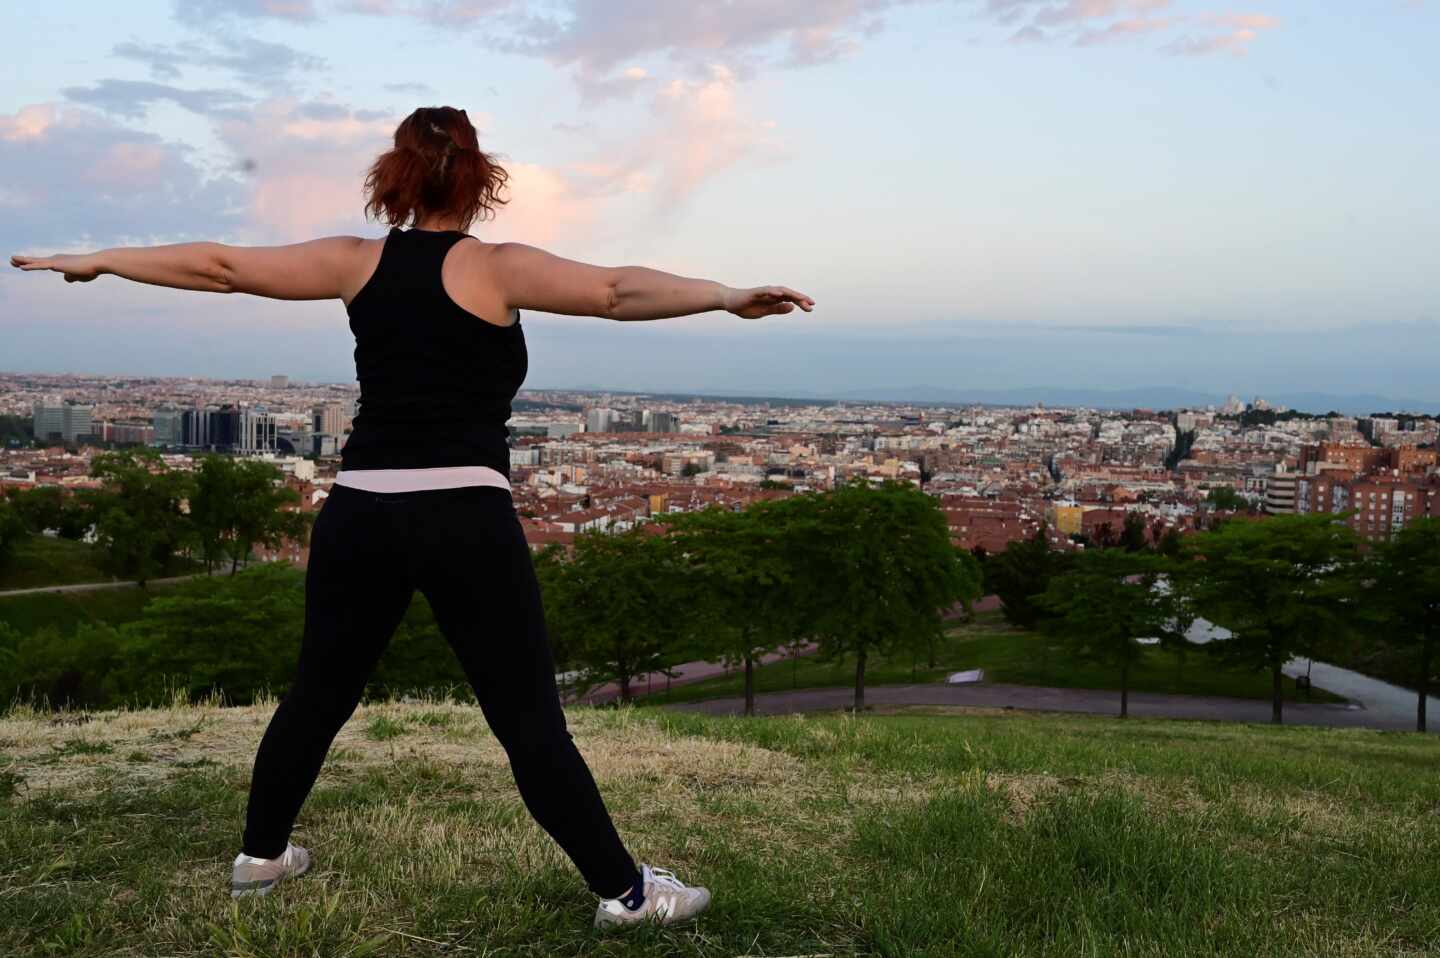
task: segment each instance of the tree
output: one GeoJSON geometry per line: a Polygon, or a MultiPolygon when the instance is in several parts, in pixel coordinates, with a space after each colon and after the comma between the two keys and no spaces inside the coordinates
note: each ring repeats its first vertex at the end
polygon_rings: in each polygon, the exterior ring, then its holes
{"type": "Polygon", "coordinates": [[[942,614],[964,594],[963,571],[951,541],[947,522],[935,499],[909,483],[886,480],[877,486],[860,477],[823,494],[805,494],[793,498],[799,558],[811,587],[796,590],[795,601],[801,603],[826,654],[838,657],[853,654],[856,660],[854,709],[863,710],[865,669],[869,653],[899,644],[931,641],[943,629],[942,614]]]}
{"type": "Polygon", "coordinates": [[[1145,551],[1149,546],[1146,523],[1144,517],[1138,512],[1131,511],[1126,514],[1118,545],[1128,552],[1145,551]]]}
{"type": "Polygon", "coordinates": [[[1416,654],[1417,730],[1423,732],[1427,729],[1427,698],[1435,678],[1435,654],[1440,644],[1440,518],[1422,518],[1413,521],[1376,549],[1368,570],[1370,582],[1363,598],[1364,609],[1382,626],[1390,645],[1409,648],[1416,654]]]}
{"type": "Polygon", "coordinates": [[[1120,718],[1127,718],[1130,671],[1146,653],[1138,639],[1155,638],[1168,645],[1184,641],[1184,622],[1179,599],[1162,581],[1166,563],[1156,556],[1112,550],[1089,552],[1077,556],[1070,571],[1052,580],[1044,593],[1035,601],[1052,614],[1044,628],[1071,645],[1080,657],[1114,666],[1120,672],[1120,718]]]}
{"type": "Polygon", "coordinates": [[[284,485],[280,470],[272,464],[257,459],[239,460],[236,476],[236,495],[233,508],[234,519],[231,555],[233,575],[242,560],[247,561],[254,547],[259,545],[277,549],[286,539],[303,544],[308,535],[309,519],[305,514],[285,507],[297,504],[300,498],[298,493],[284,485]]]}
{"type": "Polygon", "coordinates": [[[1232,633],[1230,638],[1210,643],[1206,649],[1241,667],[1270,670],[1272,677],[1272,722],[1282,722],[1283,666],[1297,654],[1310,649],[1318,636],[1333,636],[1344,631],[1353,614],[1355,586],[1352,576],[1360,542],[1351,528],[1333,514],[1279,516],[1257,521],[1233,521],[1216,530],[1192,536],[1185,541],[1184,554],[1192,560],[1178,565],[1174,582],[1193,603],[1194,611],[1232,633]]]}
{"type": "Polygon", "coordinates": [[[754,666],[757,659],[791,641],[798,630],[792,593],[793,545],[788,539],[787,517],[794,514],[782,501],[757,504],[741,512],[715,507],[696,512],[669,514],[660,520],[674,530],[674,539],[686,570],[696,619],[704,633],[702,640],[707,659],[744,668],[745,715],[754,716],[754,666]]]}
{"type": "Polygon", "coordinates": [[[303,543],[308,535],[309,523],[303,513],[285,508],[299,502],[299,494],[280,483],[281,473],[274,465],[261,460],[209,455],[203,457],[195,476],[195,487],[189,501],[189,514],[199,549],[208,571],[223,558],[229,558],[232,576],[242,561],[247,561],[256,544],[276,548],[286,539],[303,543]]]}
{"type": "Polygon", "coordinates": [[[623,533],[587,532],[576,535],[573,556],[561,564],[559,574],[552,576],[545,598],[547,628],[570,653],[571,660],[581,671],[579,685],[582,690],[610,681],[618,683],[622,702],[633,700],[632,679],[650,672],[665,670],[677,641],[685,633],[687,609],[681,584],[685,573],[674,543],[668,536],[654,535],[642,526],[623,533]]]}
{"type": "Polygon", "coordinates": [[[0,571],[5,571],[13,559],[16,546],[31,534],[20,511],[9,499],[0,498],[0,571]]]}
{"type": "MultiPolygon", "coordinates": [[[[958,601],[963,605],[965,622],[973,620],[973,603],[985,595],[983,566],[980,556],[973,551],[956,546],[956,555],[962,586],[958,601]]],[[[936,667],[933,653],[929,663],[931,668],[936,667]]]]}
{"type": "Polygon", "coordinates": [[[191,534],[187,518],[181,511],[181,504],[190,494],[193,484],[190,475],[169,468],[154,450],[127,450],[99,454],[92,460],[90,474],[104,482],[102,490],[85,490],[82,494],[92,509],[98,542],[106,552],[113,572],[134,577],[142,587],[155,573],[164,569],[191,534]]]}
{"type": "Polygon", "coordinates": [[[92,522],[87,508],[74,496],[57,486],[38,486],[19,492],[13,498],[13,504],[32,533],[41,533],[53,529],[63,538],[74,540],[81,539],[92,522]]]}
{"type": "Polygon", "coordinates": [[[1210,489],[1206,500],[1213,510],[1219,511],[1238,512],[1246,511],[1249,507],[1249,502],[1232,487],[1228,486],[1217,486],[1210,489]]]}
{"type": "Polygon", "coordinates": [[[1012,541],[1003,552],[987,556],[984,565],[986,590],[1000,598],[1004,616],[1010,624],[1027,629],[1036,629],[1047,612],[1032,599],[1047,590],[1050,581],[1066,569],[1068,556],[1050,549],[1045,527],[1042,526],[1031,539],[1012,541]]]}
{"type": "Polygon", "coordinates": [[[172,690],[184,689],[191,698],[222,690],[234,701],[246,701],[263,689],[282,690],[291,680],[304,629],[304,573],[286,564],[264,564],[232,578],[192,580],[176,591],[164,590],[146,604],[140,619],[120,627],[126,640],[124,682],[115,690],[138,701],[155,702],[172,690]]]}

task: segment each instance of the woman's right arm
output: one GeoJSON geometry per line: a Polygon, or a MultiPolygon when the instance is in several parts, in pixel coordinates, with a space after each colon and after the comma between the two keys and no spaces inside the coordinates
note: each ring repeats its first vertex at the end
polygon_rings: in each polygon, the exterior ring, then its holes
{"type": "Polygon", "coordinates": [[[736,289],[708,280],[688,278],[644,267],[601,267],[562,258],[526,244],[502,243],[492,249],[488,258],[493,281],[503,290],[509,307],[568,315],[593,316],[623,321],[650,320],[682,316],[722,309],[746,318],[788,313],[797,306],[809,313],[815,300],[787,287],[776,286],[736,289]]]}

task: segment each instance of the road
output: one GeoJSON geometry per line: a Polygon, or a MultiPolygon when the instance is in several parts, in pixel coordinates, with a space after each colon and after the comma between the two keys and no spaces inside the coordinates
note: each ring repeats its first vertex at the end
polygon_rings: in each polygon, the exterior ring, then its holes
{"type": "MultiPolygon", "coordinates": [[[[969,708],[1009,709],[1118,715],[1119,695],[1116,691],[1038,687],[983,683],[956,685],[937,684],[878,686],[865,689],[867,706],[945,706],[969,708]]],[[[1129,696],[1129,712],[1135,718],[1162,718],[1269,723],[1271,712],[1270,701],[1133,692],[1129,696]]],[[[1285,703],[1284,716],[1285,723],[1326,727],[1413,730],[1413,709],[1400,717],[1386,710],[1374,711],[1361,704],[1285,703]]],[[[757,713],[768,715],[847,708],[853,701],[853,689],[836,687],[757,695],[757,713]]],[[[672,709],[718,715],[737,715],[743,712],[743,698],[728,698],[668,706],[672,709]]],[[[1316,685],[1327,687],[1317,678],[1316,685]]]]}

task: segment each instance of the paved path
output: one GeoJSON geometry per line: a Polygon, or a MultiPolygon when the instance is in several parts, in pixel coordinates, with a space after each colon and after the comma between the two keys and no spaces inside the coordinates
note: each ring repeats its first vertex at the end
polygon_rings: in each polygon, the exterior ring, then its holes
{"type": "MultiPolygon", "coordinates": [[[[113,580],[108,582],[56,585],[0,591],[0,598],[39,593],[58,593],[91,591],[109,589],[138,587],[137,581],[113,580]]],[[[153,579],[147,581],[146,585],[171,583],[204,576],[208,573],[195,573],[195,574],[153,579]]],[[[213,575],[221,573],[209,573],[213,575]]]]}
{"type": "MultiPolygon", "coordinates": [[[[683,685],[737,672],[743,675],[743,669],[736,670],[717,663],[697,661],[677,665],[671,670],[676,674],[669,680],[670,686],[683,685]]],[[[632,694],[638,698],[651,693],[665,692],[667,685],[667,676],[663,673],[651,673],[637,678],[631,682],[632,694]]],[[[594,689],[582,696],[566,695],[564,701],[591,704],[600,704],[613,701],[619,697],[619,687],[615,682],[594,689]]],[[[789,652],[767,654],[756,661],[758,665],[790,659],[789,652]]],[[[817,650],[814,645],[801,646],[799,653],[801,657],[813,654],[817,650]]]]}
{"type": "MultiPolygon", "coordinates": [[[[1307,674],[1307,666],[1314,686],[1363,704],[1368,712],[1411,728],[1415,725],[1419,693],[1356,672],[1318,661],[1296,658],[1281,669],[1287,675],[1293,677],[1307,674]]],[[[1427,695],[1427,725],[1434,726],[1440,722],[1440,698],[1427,695]]]]}
{"type": "MultiPolygon", "coordinates": [[[[1116,691],[1035,687],[985,683],[954,685],[936,684],[881,686],[866,688],[866,705],[885,706],[942,706],[1013,709],[1118,715],[1119,695],[1116,691]]],[[[1135,718],[1168,718],[1269,723],[1271,710],[1270,701],[1133,692],[1129,696],[1129,712],[1135,718]]],[[[1358,704],[1285,703],[1284,719],[1287,724],[1403,730],[1414,729],[1414,714],[1401,719],[1371,711],[1358,704]]],[[[821,688],[757,695],[757,714],[781,714],[842,709],[853,703],[853,688],[821,688]]],[[[728,698],[668,706],[672,709],[720,715],[737,715],[743,712],[743,698],[728,698]]]]}

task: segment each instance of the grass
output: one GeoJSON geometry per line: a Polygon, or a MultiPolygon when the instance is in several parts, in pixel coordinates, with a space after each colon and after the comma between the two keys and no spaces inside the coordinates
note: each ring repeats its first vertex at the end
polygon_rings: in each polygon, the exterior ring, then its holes
{"type": "Polygon", "coordinates": [[[32,632],[46,626],[55,626],[63,633],[70,633],[78,622],[102,622],[117,626],[140,618],[144,607],[154,596],[164,594],[182,583],[150,583],[144,588],[122,587],[63,593],[36,593],[14,596],[0,596],[0,619],[24,633],[32,632]]]}
{"type": "Polygon", "coordinates": [[[103,553],[93,545],[57,537],[31,535],[17,543],[12,559],[0,573],[0,589],[14,589],[67,584],[110,581],[113,576],[102,568],[103,553]]]}
{"type": "MultiPolygon", "coordinates": [[[[31,535],[18,543],[11,561],[0,572],[0,590],[4,590],[87,583],[110,582],[115,577],[103,567],[104,551],[91,544],[46,535],[31,535]]],[[[166,570],[157,574],[157,578],[203,571],[203,564],[178,555],[172,559],[166,570]]]]}
{"type": "Polygon", "coordinates": [[[1440,874],[1432,864],[1440,833],[1440,742],[1411,734],[1008,714],[722,719],[652,710],[573,710],[570,726],[636,856],[709,884],[716,902],[696,926],[604,934],[588,927],[594,903],[565,857],[525,814],[500,751],[475,707],[433,703],[364,705],[342,734],[299,822],[296,839],[314,851],[316,867],[263,900],[231,902],[225,884],[242,826],[249,764],[273,706],[98,713],[82,724],[20,709],[1,721],[0,821],[0,953],[19,956],[604,955],[1129,956],[1388,956],[1429,954],[1440,937],[1440,874]],[[80,724],[86,741],[112,750],[56,754],[80,724]],[[380,743],[367,733],[380,718],[406,734],[380,743]],[[124,761],[138,746],[148,760],[124,761]]]}
{"type": "MultiPolygon", "coordinates": [[[[928,669],[925,658],[909,652],[869,656],[866,671],[866,686],[941,682],[956,671],[983,668],[987,682],[1067,688],[1119,689],[1118,671],[1079,658],[1064,647],[1039,635],[1010,628],[998,613],[983,613],[973,623],[951,628],[937,647],[937,667],[928,669]]],[[[1242,671],[1219,664],[1197,647],[1181,667],[1172,653],[1150,648],[1131,674],[1131,691],[1232,697],[1268,700],[1272,694],[1269,674],[1242,671]]],[[[854,686],[854,660],[825,661],[813,656],[756,667],[755,680],[757,693],[789,691],[795,688],[854,686]]],[[[743,673],[735,672],[643,697],[647,705],[743,696],[743,673]]],[[[1293,679],[1284,679],[1285,701],[1341,702],[1345,699],[1317,687],[1308,696],[1295,688],[1293,679]]]]}

